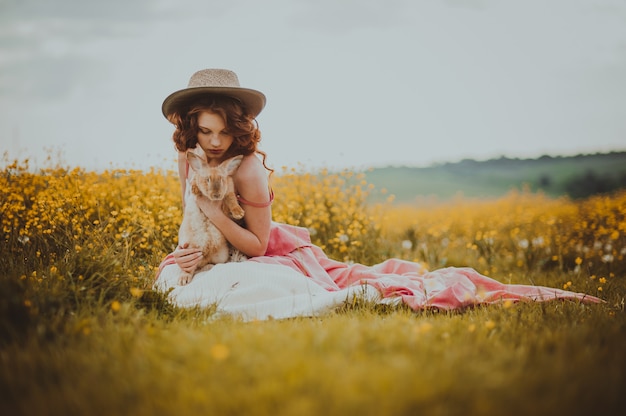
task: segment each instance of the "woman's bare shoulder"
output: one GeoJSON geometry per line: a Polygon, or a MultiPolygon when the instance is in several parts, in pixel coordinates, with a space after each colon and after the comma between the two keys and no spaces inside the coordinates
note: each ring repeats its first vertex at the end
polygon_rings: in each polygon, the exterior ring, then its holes
{"type": "Polygon", "coordinates": [[[233,176],[237,193],[247,200],[257,202],[263,202],[267,200],[269,189],[268,173],[259,158],[254,155],[244,157],[241,164],[233,176]]]}
{"type": "Polygon", "coordinates": [[[252,180],[256,178],[263,179],[266,183],[267,179],[267,171],[263,165],[261,161],[257,156],[253,154],[244,157],[241,163],[234,176],[236,180],[248,181],[252,180]]]}

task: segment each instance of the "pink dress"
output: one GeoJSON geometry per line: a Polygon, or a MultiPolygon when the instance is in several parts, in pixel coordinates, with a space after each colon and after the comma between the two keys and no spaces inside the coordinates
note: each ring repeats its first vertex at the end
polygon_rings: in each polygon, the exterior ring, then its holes
{"type": "MultiPolygon", "coordinates": [[[[367,285],[376,289],[379,293],[382,299],[399,299],[416,311],[427,308],[458,309],[472,305],[487,304],[505,301],[544,301],[556,299],[569,299],[595,303],[603,302],[599,299],[589,295],[540,286],[509,284],[504,284],[480,274],[472,268],[461,268],[451,267],[430,271],[426,270],[421,264],[399,259],[390,259],[373,266],[358,264],[348,264],[328,258],[320,248],[311,243],[310,236],[307,229],[280,223],[272,223],[268,248],[264,256],[250,258],[245,263],[251,262],[285,267],[305,276],[318,286],[329,292],[340,291],[357,286],[367,285]]],[[[162,263],[160,270],[175,263],[171,254],[162,263]]]]}
{"type": "MultiPolygon", "coordinates": [[[[242,307],[240,298],[236,301],[234,310],[252,312],[249,316],[255,319],[272,315],[293,316],[297,308],[283,308],[296,298],[300,301],[315,292],[318,299],[325,294],[334,293],[324,305],[328,306],[354,294],[355,288],[364,287],[375,289],[377,297],[384,303],[400,300],[415,310],[428,308],[457,309],[472,305],[487,304],[505,301],[544,301],[556,299],[569,299],[595,303],[603,302],[598,298],[584,294],[540,286],[505,284],[480,274],[472,268],[461,268],[451,267],[429,271],[419,263],[396,259],[389,259],[377,265],[348,264],[328,258],[322,249],[312,244],[308,230],[301,227],[272,222],[266,255],[250,258],[242,263],[229,263],[196,275],[189,286],[175,288],[171,295],[178,296],[178,304],[184,306],[199,306],[208,305],[217,298],[233,297],[233,291],[247,292],[242,307]],[[266,304],[275,302],[267,311],[259,312],[253,304],[266,304]],[[271,297],[281,298],[281,302],[276,302],[271,297]],[[220,285],[233,286],[220,289],[220,285]],[[257,268],[250,266],[258,262],[257,268]],[[259,296],[249,296],[253,292],[259,296]]],[[[176,285],[179,269],[171,253],[161,262],[154,287],[166,290],[176,285]]],[[[262,207],[271,205],[274,196],[271,191],[270,201],[262,205],[239,198],[241,204],[262,207]]],[[[313,307],[296,313],[309,315],[316,312],[313,307]]]]}

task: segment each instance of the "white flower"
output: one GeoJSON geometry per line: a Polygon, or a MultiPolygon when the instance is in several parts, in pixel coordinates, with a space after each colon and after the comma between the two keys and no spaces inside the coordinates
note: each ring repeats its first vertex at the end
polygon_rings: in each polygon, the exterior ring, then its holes
{"type": "Polygon", "coordinates": [[[540,247],[544,245],[544,238],[541,236],[534,238],[532,241],[533,246],[540,247]]]}
{"type": "Polygon", "coordinates": [[[410,240],[403,240],[401,244],[403,249],[408,250],[410,250],[412,248],[413,244],[410,240]]]}
{"type": "Polygon", "coordinates": [[[614,259],[613,255],[609,254],[605,254],[607,255],[602,256],[601,260],[605,263],[611,263],[614,259]]]}

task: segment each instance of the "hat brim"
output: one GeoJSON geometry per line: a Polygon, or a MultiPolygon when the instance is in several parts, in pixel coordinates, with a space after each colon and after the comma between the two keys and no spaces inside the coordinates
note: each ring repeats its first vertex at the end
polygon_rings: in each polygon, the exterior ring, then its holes
{"type": "Polygon", "coordinates": [[[241,101],[248,113],[253,117],[258,116],[264,107],[266,102],[266,98],[264,94],[259,91],[251,89],[234,87],[190,87],[175,92],[166,97],[162,105],[162,112],[165,117],[169,119],[168,116],[175,112],[182,107],[203,96],[210,95],[223,95],[233,97],[241,101]]]}

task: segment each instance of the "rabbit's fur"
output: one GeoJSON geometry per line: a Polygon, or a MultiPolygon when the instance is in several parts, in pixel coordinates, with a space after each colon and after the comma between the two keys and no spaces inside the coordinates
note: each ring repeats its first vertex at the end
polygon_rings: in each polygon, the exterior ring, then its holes
{"type": "Polygon", "coordinates": [[[228,262],[231,257],[231,248],[224,236],[203,213],[197,204],[196,197],[204,196],[213,201],[223,200],[222,208],[225,213],[235,220],[243,218],[245,212],[238,203],[234,190],[234,183],[231,175],[237,170],[243,158],[241,155],[226,160],[216,167],[209,166],[205,158],[190,150],[186,154],[187,161],[195,174],[190,181],[191,189],[191,195],[185,202],[184,216],[179,231],[179,245],[188,244],[188,248],[201,248],[203,257],[193,272],[183,272],[179,280],[179,284],[183,285],[191,282],[195,273],[201,269],[208,270],[216,264],[228,262]]]}

